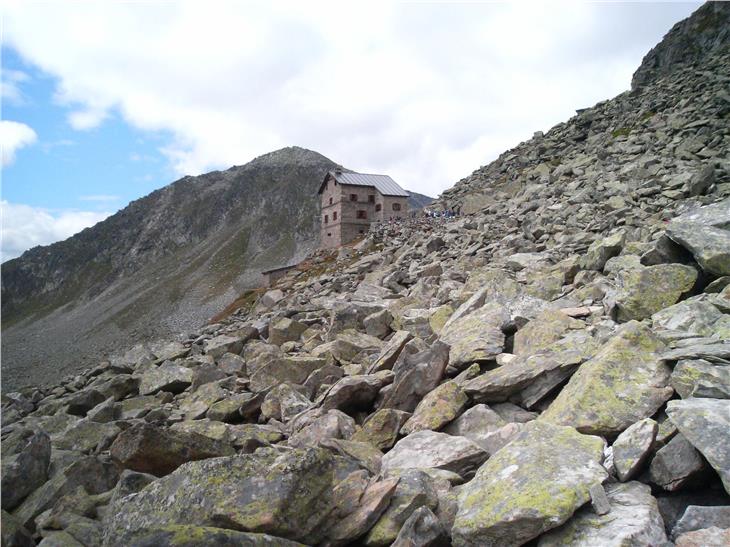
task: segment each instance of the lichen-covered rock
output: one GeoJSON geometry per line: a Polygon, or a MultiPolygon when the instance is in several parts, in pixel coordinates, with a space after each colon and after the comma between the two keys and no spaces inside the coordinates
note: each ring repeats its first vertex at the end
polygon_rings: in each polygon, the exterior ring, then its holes
{"type": "Polygon", "coordinates": [[[726,450],[730,443],[730,403],[726,400],[690,398],[670,401],[667,405],[667,414],[671,420],[692,445],[701,453],[720,476],[726,491],[730,494],[730,450],[726,450]]]}
{"type": "Polygon", "coordinates": [[[410,516],[413,511],[420,507],[426,507],[433,510],[438,506],[438,495],[434,485],[434,479],[422,470],[410,469],[398,474],[399,482],[388,507],[368,533],[363,542],[367,547],[383,547],[391,544],[396,538],[403,524],[410,516]]]}
{"type": "Polygon", "coordinates": [[[562,337],[568,330],[584,328],[585,324],[581,321],[572,318],[558,310],[545,310],[539,314],[516,333],[514,337],[514,343],[513,354],[518,355],[530,355],[547,348],[562,337]]]}
{"type": "Polygon", "coordinates": [[[657,312],[676,303],[682,295],[691,290],[695,283],[698,275],[697,271],[690,266],[679,264],[660,264],[660,265],[624,270],[618,275],[618,290],[615,296],[614,311],[617,321],[643,320],[650,317],[657,312]]]}
{"type": "Polygon", "coordinates": [[[590,507],[581,508],[570,520],[560,527],[540,537],[538,547],[556,547],[566,545],[577,547],[591,547],[657,546],[663,545],[667,540],[663,521],[659,512],[656,499],[651,495],[651,488],[636,481],[625,483],[614,483],[607,486],[606,491],[610,505],[610,513],[598,516],[590,507]]]}
{"type": "Polygon", "coordinates": [[[704,397],[730,399],[730,367],[723,365],[714,365],[706,360],[685,360],[678,362],[673,371],[670,380],[672,386],[679,395],[684,399],[692,397],[704,397]]]}
{"type": "Polygon", "coordinates": [[[299,413],[305,410],[311,406],[311,401],[301,393],[290,383],[282,383],[272,389],[265,397],[261,405],[261,415],[267,420],[272,418],[281,421],[286,422],[299,413]]]}
{"type": "Polygon", "coordinates": [[[678,434],[671,439],[667,445],[658,450],[652,461],[649,469],[652,482],[668,491],[678,490],[695,482],[698,477],[705,471],[706,465],[698,452],[683,435],[678,434]]]}
{"type": "Polygon", "coordinates": [[[265,534],[252,533],[213,527],[178,524],[167,526],[163,525],[146,530],[138,535],[127,547],[304,547],[304,544],[265,534]]]}
{"type": "Polygon", "coordinates": [[[460,489],[457,512],[451,537],[455,546],[515,546],[520,545],[565,522],[580,507],[590,499],[589,490],[592,485],[603,482],[608,475],[602,466],[604,443],[600,438],[580,434],[575,429],[539,422],[526,424],[524,431],[481,466],[474,478],[460,489]]]}
{"type": "Polygon", "coordinates": [[[127,429],[118,436],[110,448],[110,454],[120,467],[159,476],[170,473],[186,462],[234,454],[234,451],[230,445],[193,432],[183,432],[156,426],[150,424],[142,423],[127,429]]]}
{"type": "Polygon", "coordinates": [[[258,413],[264,398],[262,393],[256,393],[244,392],[231,394],[219,401],[211,405],[205,414],[209,420],[228,422],[240,422],[246,417],[254,416],[258,413]]]}
{"type": "Polygon", "coordinates": [[[249,532],[265,533],[297,541],[316,543],[324,536],[323,524],[333,508],[332,488],[354,469],[344,460],[323,449],[292,450],[280,454],[271,449],[263,449],[254,455],[224,457],[187,463],[172,473],[154,482],[135,495],[120,499],[110,512],[105,531],[104,544],[108,546],[126,544],[147,530],[170,525],[212,525],[249,532]]]}
{"type": "Polygon", "coordinates": [[[450,545],[447,533],[439,519],[433,513],[428,507],[422,506],[415,510],[403,525],[391,547],[446,547],[450,545]]]}
{"type": "Polygon", "coordinates": [[[648,457],[652,448],[658,429],[658,424],[649,417],[633,424],[620,434],[612,446],[613,450],[613,461],[619,480],[623,482],[630,480],[637,474],[648,457]]]}
{"type": "Polygon", "coordinates": [[[689,505],[672,529],[671,534],[673,540],[685,533],[712,527],[725,528],[730,528],[730,505],[720,506],[707,506],[689,505]]]}
{"type": "Polygon", "coordinates": [[[670,369],[658,356],[664,345],[643,323],[631,322],[622,327],[596,354],[593,358],[582,365],[545,412],[540,416],[540,420],[574,427],[584,433],[604,435],[617,435],[636,421],[652,416],[674,392],[669,385],[670,369]]]}
{"type": "Polygon", "coordinates": [[[286,381],[296,384],[302,384],[312,372],[326,365],[326,359],[307,355],[287,356],[282,355],[271,358],[265,361],[263,365],[253,371],[249,369],[250,377],[250,389],[254,392],[264,392],[277,385],[286,381]]]}
{"type": "Polygon", "coordinates": [[[239,354],[241,352],[243,345],[243,340],[238,337],[223,334],[205,341],[204,348],[205,353],[217,359],[227,353],[239,354]]]}
{"type": "Polygon", "coordinates": [[[652,315],[652,324],[655,329],[663,328],[688,332],[704,336],[712,336],[714,332],[714,324],[724,316],[717,307],[706,301],[695,298],[683,301],[668,307],[652,315]]]}
{"type": "Polygon", "coordinates": [[[468,410],[461,415],[447,426],[443,431],[448,434],[456,436],[462,436],[467,438],[479,445],[486,450],[485,443],[492,435],[507,424],[497,413],[486,405],[482,404],[478,404],[468,410]]]}
{"type": "Polygon", "coordinates": [[[18,519],[3,509],[1,512],[0,535],[3,546],[12,547],[34,547],[35,543],[32,538],[31,534],[21,524],[18,519]]]}
{"type": "Polygon", "coordinates": [[[9,511],[18,506],[25,497],[43,484],[47,480],[51,454],[51,444],[50,439],[46,433],[42,431],[34,434],[29,430],[26,443],[17,454],[2,456],[2,481],[0,489],[2,496],[2,509],[9,511]]]}
{"type": "Polygon", "coordinates": [[[297,432],[292,434],[288,441],[289,445],[295,447],[316,446],[325,439],[333,438],[342,439],[350,439],[355,431],[355,423],[353,419],[339,410],[330,410],[322,414],[320,409],[316,409],[318,413],[310,418],[309,416],[303,416],[297,417],[297,419],[308,420],[306,424],[293,424],[294,430],[297,432]]]}
{"type": "Polygon", "coordinates": [[[388,342],[384,345],[376,359],[367,371],[373,373],[383,370],[391,370],[404,347],[409,341],[413,339],[413,335],[407,331],[400,330],[394,333],[388,342]]]}
{"type": "Polygon", "coordinates": [[[326,532],[328,543],[334,546],[345,545],[366,533],[380,517],[387,507],[398,483],[398,478],[389,478],[370,484],[363,493],[355,510],[347,515],[336,520],[334,525],[326,532]]]}
{"type": "Polygon", "coordinates": [[[283,318],[269,326],[269,336],[268,343],[279,346],[288,341],[297,341],[307,328],[307,325],[291,319],[289,318],[283,318]]]}
{"type": "Polygon", "coordinates": [[[404,425],[401,430],[401,434],[407,435],[416,431],[427,429],[437,431],[457,417],[461,412],[468,401],[468,397],[456,382],[450,381],[444,383],[426,395],[416,408],[413,414],[404,425]]]}
{"type": "Polygon", "coordinates": [[[439,339],[450,346],[449,359],[449,366],[459,371],[472,362],[492,359],[503,351],[505,337],[501,327],[509,322],[509,315],[507,311],[501,304],[489,303],[444,327],[439,339]]]}
{"type": "Polygon", "coordinates": [[[625,243],[626,236],[625,232],[621,231],[604,238],[599,239],[593,242],[583,256],[579,260],[578,264],[581,269],[602,271],[604,266],[609,259],[615,256],[619,255],[625,243]]]}
{"type": "Polygon", "coordinates": [[[398,437],[400,431],[403,425],[409,418],[412,414],[399,410],[386,408],[377,411],[369,416],[360,429],[352,436],[352,440],[364,442],[369,442],[381,450],[388,450],[393,447],[398,437]]]}
{"type": "Polygon", "coordinates": [[[730,221],[730,199],[725,199],[724,201],[692,211],[673,220],[667,228],[667,235],[692,253],[695,259],[706,272],[719,276],[730,275],[730,232],[728,228],[730,221]]]}
{"type": "Polygon", "coordinates": [[[159,366],[151,365],[145,369],[140,378],[139,392],[143,395],[152,395],[160,391],[167,391],[173,393],[180,393],[192,384],[193,376],[193,371],[189,368],[177,364],[171,361],[165,361],[159,366]]]}
{"type": "Polygon", "coordinates": [[[383,473],[395,469],[441,469],[454,472],[463,477],[468,476],[482,463],[488,458],[488,454],[477,445],[464,437],[456,437],[428,430],[423,430],[404,437],[382,458],[381,469],[383,473]]]}
{"type": "Polygon", "coordinates": [[[52,444],[56,449],[75,450],[86,453],[90,453],[98,449],[103,449],[107,448],[121,431],[119,427],[113,423],[103,423],[95,422],[87,418],[84,418],[72,424],[64,431],[62,435],[52,437],[52,444]]]}

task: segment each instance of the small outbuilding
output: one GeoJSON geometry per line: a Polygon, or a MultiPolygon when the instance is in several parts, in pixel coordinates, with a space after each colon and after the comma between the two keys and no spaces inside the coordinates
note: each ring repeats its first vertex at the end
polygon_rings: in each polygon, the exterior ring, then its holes
{"type": "Polygon", "coordinates": [[[286,274],[297,266],[296,264],[285,266],[264,271],[261,272],[264,278],[265,286],[269,287],[273,285],[277,280],[285,276],[286,274]]]}

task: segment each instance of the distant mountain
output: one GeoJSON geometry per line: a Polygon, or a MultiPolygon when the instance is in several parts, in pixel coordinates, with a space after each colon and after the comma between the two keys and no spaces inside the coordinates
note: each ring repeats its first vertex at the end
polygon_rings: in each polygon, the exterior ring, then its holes
{"type": "Polygon", "coordinates": [[[408,191],[410,195],[408,203],[411,211],[418,210],[422,209],[427,206],[434,202],[434,198],[421,194],[415,193],[417,192],[408,191]]]}

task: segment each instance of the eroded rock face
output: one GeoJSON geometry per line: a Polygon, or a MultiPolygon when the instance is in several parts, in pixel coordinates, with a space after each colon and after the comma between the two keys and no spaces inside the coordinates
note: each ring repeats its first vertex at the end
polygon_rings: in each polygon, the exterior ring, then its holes
{"type": "Polygon", "coordinates": [[[626,325],[598,351],[595,356],[580,367],[540,419],[551,423],[569,425],[585,433],[604,435],[617,435],[636,421],[652,416],[671,395],[673,391],[669,385],[670,369],[657,355],[665,346],[647,327],[637,322],[631,322],[626,325]]]}
{"type": "Polygon", "coordinates": [[[590,499],[589,490],[592,485],[603,482],[608,476],[602,465],[604,442],[599,438],[580,434],[571,427],[563,427],[540,422],[526,424],[524,431],[480,467],[475,477],[459,491],[458,508],[452,531],[454,546],[497,546],[520,545],[565,522],[582,505],[590,499]]]}

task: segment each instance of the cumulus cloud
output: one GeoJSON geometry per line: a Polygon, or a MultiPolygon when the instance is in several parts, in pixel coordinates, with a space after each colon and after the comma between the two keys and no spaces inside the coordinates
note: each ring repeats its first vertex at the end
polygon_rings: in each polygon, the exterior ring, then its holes
{"type": "Polygon", "coordinates": [[[23,123],[12,121],[2,120],[0,123],[0,145],[2,162],[2,166],[8,166],[14,162],[16,153],[19,149],[37,142],[37,134],[32,128],[23,123]]]}
{"type": "Polygon", "coordinates": [[[55,212],[44,209],[22,204],[14,204],[1,199],[0,206],[2,245],[1,261],[5,261],[18,256],[27,250],[38,245],[46,245],[69,237],[88,227],[92,226],[110,216],[110,212],[73,211],[69,210],[55,212]]]}
{"type": "Polygon", "coordinates": [[[25,102],[25,98],[20,88],[20,84],[29,81],[30,77],[24,72],[17,70],[11,70],[3,68],[0,72],[0,97],[2,97],[3,101],[7,101],[13,104],[22,104],[25,102]]]}
{"type": "Polygon", "coordinates": [[[68,121],[77,129],[95,128],[113,111],[139,129],[168,131],[174,139],[161,150],[182,175],[245,162],[267,151],[294,144],[314,149],[355,170],[390,173],[407,188],[434,195],[520,141],[571,116],[576,108],[588,106],[625,90],[642,57],[674,23],[687,15],[700,4],[598,3],[385,3],[183,1],[150,3],[10,3],[6,25],[7,42],[31,62],[59,78],[57,100],[73,109],[68,121]]]}

